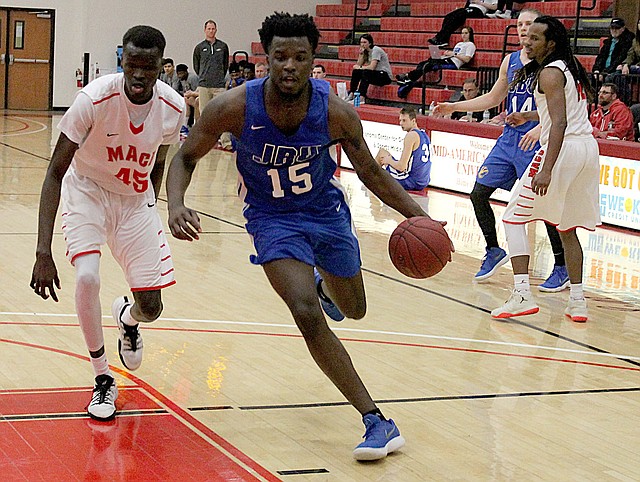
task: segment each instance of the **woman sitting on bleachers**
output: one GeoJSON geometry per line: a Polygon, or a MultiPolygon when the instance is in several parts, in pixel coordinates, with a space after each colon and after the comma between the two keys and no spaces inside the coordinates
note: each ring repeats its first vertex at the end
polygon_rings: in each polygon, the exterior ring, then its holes
{"type": "Polygon", "coordinates": [[[396,76],[397,81],[400,86],[398,90],[398,96],[402,98],[406,98],[411,90],[420,83],[423,73],[426,73],[442,69],[458,69],[472,60],[476,50],[474,42],[474,34],[473,29],[469,26],[465,26],[461,31],[462,41],[457,43],[453,49],[442,51],[440,58],[431,58],[419,63],[414,70],[404,74],[400,74],[396,76]]]}
{"type": "Polygon", "coordinates": [[[369,85],[384,86],[392,83],[392,72],[390,63],[386,52],[381,48],[374,45],[373,37],[369,34],[363,34],[360,38],[360,53],[356,64],[353,69],[350,84],[350,91],[347,101],[352,102],[357,91],[360,95],[360,104],[364,103],[367,93],[369,85]]]}

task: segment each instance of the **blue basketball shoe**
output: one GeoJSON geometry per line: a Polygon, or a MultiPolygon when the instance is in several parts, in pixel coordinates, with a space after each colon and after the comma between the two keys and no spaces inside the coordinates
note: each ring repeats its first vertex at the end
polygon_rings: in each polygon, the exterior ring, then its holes
{"type": "Polygon", "coordinates": [[[490,248],[486,248],[486,254],[482,261],[481,267],[474,277],[474,281],[482,281],[492,276],[496,272],[498,268],[507,263],[509,259],[507,253],[502,249],[498,247],[494,247],[490,248]]]}
{"type": "Polygon", "coordinates": [[[327,315],[333,320],[338,322],[342,321],[345,317],[338,308],[331,300],[323,291],[321,287],[322,278],[318,271],[314,268],[315,283],[318,295],[322,308],[327,315]]]}
{"type": "Polygon", "coordinates": [[[563,290],[570,286],[570,282],[566,266],[554,266],[554,267],[552,272],[545,282],[538,286],[538,289],[543,292],[558,292],[563,290]]]}
{"type": "Polygon", "coordinates": [[[355,459],[361,461],[368,461],[381,459],[385,457],[389,454],[399,449],[405,445],[405,440],[400,434],[399,430],[392,419],[384,420],[373,414],[367,414],[362,418],[366,428],[363,438],[366,439],[354,449],[353,454],[355,459]]]}

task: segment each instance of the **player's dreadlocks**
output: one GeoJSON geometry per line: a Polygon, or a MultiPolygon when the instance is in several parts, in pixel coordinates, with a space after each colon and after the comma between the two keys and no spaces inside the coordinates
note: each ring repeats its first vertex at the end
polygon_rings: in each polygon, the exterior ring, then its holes
{"type": "Polygon", "coordinates": [[[595,92],[591,84],[584,68],[581,64],[575,57],[572,52],[566,29],[562,23],[556,18],[549,16],[542,16],[535,19],[534,23],[546,24],[547,28],[544,33],[546,41],[555,41],[555,48],[540,64],[534,60],[526,65],[518,71],[512,82],[512,86],[516,83],[521,82],[531,75],[534,76],[532,83],[532,91],[535,91],[540,73],[545,66],[556,60],[562,60],[567,66],[577,85],[579,83],[589,102],[593,101],[595,97],[595,92]]]}
{"type": "Polygon", "coordinates": [[[266,18],[258,32],[264,51],[268,53],[272,41],[274,36],[289,38],[292,37],[307,37],[311,45],[313,53],[316,50],[320,36],[320,34],[311,16],[304,14],[299,15],[297,14],[292,15],[284,12],[274,12],[274,14],[266,18]]]}

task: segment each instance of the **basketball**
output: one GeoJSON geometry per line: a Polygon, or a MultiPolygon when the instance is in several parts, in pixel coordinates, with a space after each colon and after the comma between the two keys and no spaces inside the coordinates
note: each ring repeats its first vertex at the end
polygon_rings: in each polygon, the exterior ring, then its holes
{"type": "Polygon", "coordinates": [[[422,279],[431,277],[440,272],[451,259],[452,245],[450,238],[440,223],[429,218],[420,216],[407,219],[398,225],[391,235],[389,242],[389,255],[394,266],[403,274],[411,278],[422,279]]]}

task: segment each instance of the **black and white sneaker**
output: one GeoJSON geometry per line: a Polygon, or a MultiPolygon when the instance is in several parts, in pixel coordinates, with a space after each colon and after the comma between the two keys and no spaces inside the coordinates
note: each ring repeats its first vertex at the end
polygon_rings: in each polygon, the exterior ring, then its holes
{"type": "Polygon", "coordinates": [[[434,38],[428,39],[428,43],[429,43],[438,47],[443,48],[448,46],[448,42],[443,42],[438,39],[435,36],[434,38]]]}
{"type": "Polygon", "coordinates": [[[112,305],[112,314],[116,322],[119,329],[118,350],[121,361],[126,368],[133,371],[140,367],[142,361],[143,349],[143,342],[137,325],[133,326],[127,325],[122,322],[122,316],[127,306],[132,305],[127,296],[122,296],[115,299],[112,305]]]}
{"type": "Polygon", "coordinates": [[[99,421],[107,421],[112,420],[115,416],[116,411],[115,402],[118,396],[118,391],[113,377],[107,374],[103,374],[96,377],[91,401],[87,407],[87,411],[90,417],[99,421]]]}

